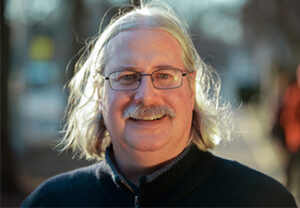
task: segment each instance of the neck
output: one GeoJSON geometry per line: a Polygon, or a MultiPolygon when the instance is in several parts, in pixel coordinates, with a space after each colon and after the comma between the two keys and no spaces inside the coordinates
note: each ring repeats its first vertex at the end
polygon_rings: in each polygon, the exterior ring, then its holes
{"type": "Polygon", "coordinates": [[[165,162],[152,167],[130,166],[132,167],[125,166],[127,167],[122,167],[122,163],[120,163],[116,162],[121,172],[125,175],[128,180],[132,182],[135,186],[139,187],[139,181],[140,177],[151,174],[152,173],[167,165],[170,161],[167,161],[165,162]]]}
{"type": "Polygon", "coordinates": [[[120,154],[121,152],[114,149],[113,154],[114,152],[114,160],[115,164],[121,173],[126,176],[126,178],[139,188],[139,181],[140,177],[151,174],[152,173],[165,166],[177,156],[185,149],[183,148],[177,151],[174,151],[172,155],[167,155],[170,157],[166,157],[163,159],[160,157],[165,154],[161,153],[155,152],[147,152],[135,151],[130,153],[132,154],[120,154]],[[123,159],[126,158],[126,160],[123,159]]]}

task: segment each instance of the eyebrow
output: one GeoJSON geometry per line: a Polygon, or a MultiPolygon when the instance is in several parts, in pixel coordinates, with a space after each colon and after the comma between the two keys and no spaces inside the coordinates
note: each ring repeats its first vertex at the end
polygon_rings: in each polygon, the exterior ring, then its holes
{"type": "Polygon", "coordinates": [[[120,67],[114,68],[113,70],[114,72],[117,71],[132,70],[136,71],[136,70],[141,68],[130,66],[122,66],[120,67]]]}
{"type": "MultiPolygon", "coordinates": [[[[123,66],[115,68],[114,68],[113,72],[120,71],[129,70],[133,71],[132,70],[134,71],[141,70],[143,69],[137,67],[131,66],[123,66]]],[[[151,68],[156,70],[159,69],[172,68],[177,69],[177,68],[171,65],[170,65],[164,64],[166,65],[156,65],[153,67],[151,68]]]]}
{"type": "Polygon", "coordinates": [[[157,65],[152,68],[156,69],[160,69],[171,68],[175,68],[175,69],[177,68],[171,65],[157,65]]]}
{"type": "Polygon", "coordinates": [[[123,66],[119,67],[113,68],[111,72],[110,72],[106,75],[104,76],[107,76],[112,73],[114,72],[123,71],[129,70],[130,71],[136,71],[136,73],[138,68],[139,70],[139,68],[131,66],[123,66]]]}

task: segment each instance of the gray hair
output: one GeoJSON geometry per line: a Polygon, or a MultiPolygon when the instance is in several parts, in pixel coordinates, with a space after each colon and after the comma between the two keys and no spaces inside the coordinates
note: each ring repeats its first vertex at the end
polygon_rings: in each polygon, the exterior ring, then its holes
{"type": "Polygon", "coordinates": [[[213,149],[222,139],[229,139],[233,129],[232,114],[229,104],[224,103],[220,98],[220,79],[216,71],[202,61],[195,48],[189,34],[187,24],[172,11],[166,4],[161,1],[152,1],[144,3],[142,2],[139,7],[135,7],[130,11],[112,19],[109,25],[105,28],[103,32],[92,41],[90,45],[92,49],[85,52],[80,58],[75,67],[75,74],[69,84],[70,93],[68,103],[66,117],[66,124],[64,130],[65,134],[59,145],[61,150],[71,149],[82,157],[89,159],[103,159],[105,149],[110,142],[110,137],[105,125],[101,114],[99,108],[103,83],[103,78],[99,75],[102,73],[105,66],[107,55],[106,49],[109,42],[113,37],[122,31],[129,29],[144,27],[151,28],[159,28],[168,32],[177,39],[182,48],[182,56],[186,71],[196,72],[196,76],[195,80],[189,79],[191,85],[195,85],[195,108],[193,112],[192,125],[190,136],[191,141],[201,150],[213,149]]]}

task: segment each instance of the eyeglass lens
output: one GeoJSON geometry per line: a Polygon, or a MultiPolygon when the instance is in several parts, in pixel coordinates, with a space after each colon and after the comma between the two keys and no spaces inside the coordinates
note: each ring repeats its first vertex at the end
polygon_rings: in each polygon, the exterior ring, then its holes
{"type": "Polygon", "coordinates": [[[177,69],[160,69],[155,71],[151,74],[144,74],[134,71],[122,71],[112,72],[109,76],[110,85],[112,89],[117,90],[134,90],[138,88],[140,84],[143,75],[144,76],[151,76],[151,79],[154,87],[158,89],[170,89],[180,87],[182,84],[182,80],[183,74],[181,70],[177,69]]]}

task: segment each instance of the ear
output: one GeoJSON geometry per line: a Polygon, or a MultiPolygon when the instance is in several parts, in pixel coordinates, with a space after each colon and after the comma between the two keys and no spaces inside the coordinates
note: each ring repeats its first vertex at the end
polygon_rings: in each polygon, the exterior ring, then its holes
{"type": "Polygon", "coordinates": [[[103,110],[103,106],[101,101],[99,101],[98,106],[99,111],[102,115],[103,110]]]}
{"type": "Polygon", "coordinates": [[[98,108],[101,114],[102,114],[104,110],[104,105],[103,107],[104,102],[103,104],[103,99],[101,95],[100,97],[98,92],[98,108]]]}
{"type": "Polygon", "coordinates": [[[96,90],[95,94],[96,92],[96,96],[98,103],[98,108],[101,114],[102,114],[103,110],[102,94],[101,90],[102,92],[100,85],[99,87],[99,83],[95,82],[94,85],[94,89],[96,90]]]}
{"type": "Polygon", "coordinates": [[[196,76],[196,71],[192,71],[194,72],[190,72],[188,76],[189,76],[190,83],[192,91],[195,92],[195,88],[196,76]]]}
{"type": "Polygon", "coordinates": [[[196,81],[196,71],[192,71],[194,72],[190,72],[188,75],[189,77],[189,81],[191,93],[191,103],[194,110],[195,101],[196,85],[195,87],[196,81]]]}

